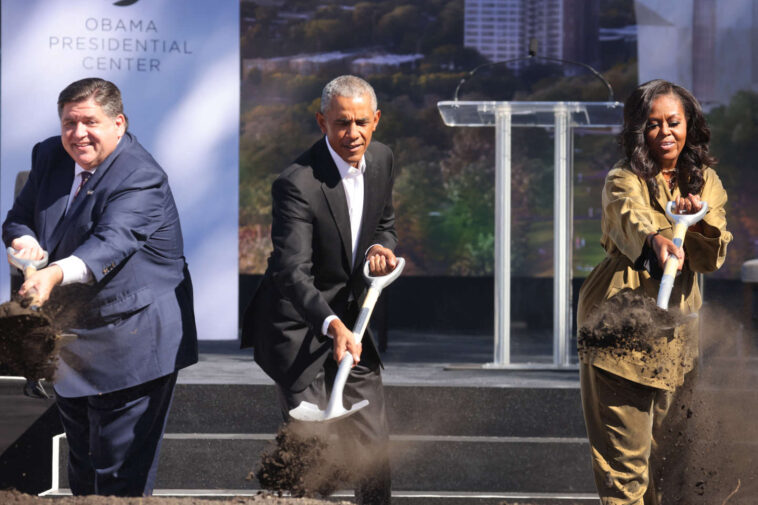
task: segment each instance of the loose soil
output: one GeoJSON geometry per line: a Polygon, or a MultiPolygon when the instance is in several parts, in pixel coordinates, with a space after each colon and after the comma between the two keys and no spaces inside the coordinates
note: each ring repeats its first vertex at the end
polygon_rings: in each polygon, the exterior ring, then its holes
{"type": "Polygon", "coordinates": [[[57,369],[58,356],[61,349],[73,336],[64,334],[69,328],[77,326],[91,296],[91,287],[85,286],[73,285],[55,289],[48,302],[41,307],[32,307],[30,298],[23,298],[16,295],[11,300],[0,305],[0,366],[4,374],[22,376],[31,379],[53,380],[57,369]]]}
{"type": "Polygon", "coordinates": [[[694,338],[690,339],[681,332],[675,332],[675,328],[686,323],[689,318],[682,315],[679,310],[674,308],[667,310],[657,307],[654,299],[635,290],[625,289],[601,303],[590,315],[579,330],[577,343],[580,357],[596,355],[609,357],[619,361],[629,361],[638,365],[640,374],[650,380],[654,380],[672,390],[681,382],[683,371],[691,368],[694,351],[694,338]]]}
{"type": "Polygon", "coordinates": [[[0,362],[9,373],[33,379],[39,379],[52,380],[57,366],[57,356],[60,345],[60,334],[53,325],[51,319],[43,309],[32,309],[26,301],[13,300],[0,305],[0,362]]]}
{"type": "Polygon", "coordinates": [[[262,494],[250,497],[233,497],[225,499],[218,499],[183,497],[144,497],[122,498],[98,496],[68,497],[57,498],[41,497],[20,493],[16,491],[0,491],[0,502],[4,505],[42,505],[46,504],[63,505],[302,505],[347,504],[351,502],[343,501],[337,502],[306,498],[290,498],[267,494],[262,494]]]}
{"type": "Polygon", "coordinates": [[[591,315],[579,331],[578,344],[580,352],[590,347],[610,348],[620,357],[626,355],[629,351],[652,352],[652,342],[668,333],[684,319],[674,310],[665,310],[658,307],[653,299],[634,290],[623,290],[601,304],[591,315]]]}
{"type": "MultiPolygon", "coordinates": [[[[250,497],[233,497],[226,499],[215,499],[184,497],[148,497],[122,498],[95,496],[54,498],[33,496],[12,491],[0,491],[0,502],[4,505],[42,505],[52,503],[56,505],[326,505],[352,505],[352,501],[344,501],[324,500],[308,498],[297,498],[281,497],[270,494],[262,494],[250,497]]],[[[504,502],[499,505],[530,505],[526,502],[504,502]]],[[[566,505],[585,505],[586,501],[581,502],[566,502],[566,505]]]]}
{"type": "Polygon", "coordinates": [[[338,489],[350,487],[355,477],[355,467],[347,464],[345,456],[340,449],[336,439],[329,440],[328,426],[321,423],[291,423],[280,428],[277,434],[275,445],[262,454],[259,466],[249,477],[257,480],[263,489],[276,492],[287,492],[296,497],[327,497],[338,489]]]}

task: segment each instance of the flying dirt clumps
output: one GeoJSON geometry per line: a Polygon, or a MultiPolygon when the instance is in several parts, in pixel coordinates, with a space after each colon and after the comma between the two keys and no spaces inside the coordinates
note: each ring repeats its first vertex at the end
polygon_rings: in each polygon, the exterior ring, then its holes
{"type": "Polygon", "coordinates": [[[276,445],[262,455],[260,465],[248,478],[256,477],[263,489],[278,492],[288,492],[297,497],[327,497],[340,488],[350,484],[353,478],[353,473],[346,461],[345,455],[338,449],[339,444],[331,443],[321,426],[306,427],[297,423],[283,426],[278,432],[276,438],[276,445]]]}
{"type": "Polygon", "coordinates": [[[686,319],[678,311],[659,309],[653,299],[638,292],[626,289],[605,301],[593,312],[578,333],[578,346],[580,353],[592,347],[613,350],[615,355],[622,356],[629,351],[636,351],[647,353],[653,352],[653,342],[660,337],[674,338],[671,330],[686,319]]]}
{"type": "Polygon", "coordinates": [[[59,338],[58,333],[52,325],[49,317],[41,310],[32,309],[28,304],[17,300],[13,300],[0,305],[0,363],[6,368],[8,373],[22,376],[32,379],[41,379],[52,380],[57,367],[57,353],[59,346],[59,338]]]}
{"type": "Polygon", "coordinates": [[[82,322],[81,318],[92,297],[93,287],[76,284],[56,288],[47,302],[40,307],[31,307],[31,298],[24,298],[17,295],[10,301],[0,304],[0,366],[5,374],[23,376],[29,379],[38,379],[53,380],[58,364],[58,357],[62,348],[75,337],[68,332],[70,328],[79,326],[82,322]]]}

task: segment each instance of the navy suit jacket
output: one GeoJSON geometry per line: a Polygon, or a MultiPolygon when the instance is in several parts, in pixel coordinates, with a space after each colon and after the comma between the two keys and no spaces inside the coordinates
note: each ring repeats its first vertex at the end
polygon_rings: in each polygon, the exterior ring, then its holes
{"type": "MultiPolygon", "coordinates": [[[[351,290],[355,300],[359,300],[366,287],[362,274],[363,255],[370,245],[377,243],[394,250],[397,242],[392,201],[393,173],[393,155],[388,147],[376,141],[371,142],[365,154],[364,199],[361,229],[355,265],[352,260],[352,241],[347,201],[339,172],[322,138],[279,175],[272,187],[272,240],[274,248],[262,281],[244,315],[242,333],[242,347],[253,347],[255,360],[270,377],[289,389],[297,391],[308,386],[331,352],[333,340],[321,334],[321,327],[326,317],[335,313],[349,327],[353,324],[358,309],[348,310],[348,301],[351,290]]],[[[371,336],[367,334],[363,341],[362,364],[379,366],[380,360],[371,336]]]]}
{"type": "Polygon", "coordinates": [[[63,397],[77,397],[109,392],[137,385],[168,374],[197,361],[197,339],[193,308],[191,279],[183,253],[183,243],[178,214],[166,175],[159,165],[131,134],[126,133],[115,149],[97,168],[65,213],[74,175],[74,161],[64,150],[59,136],[50,138],[36,145],[32,153],[32,168],[27,182],[18,196],[3,225],[3,239],[6,245],[19,236],[33,235],[50,255],[50,262],[73,255],[81,259],[94,274],[94,285],[74,284],[56,287],[48,304],[62,307],[67,329],[79,337],[62,350],[55,388],[63,397]]]}

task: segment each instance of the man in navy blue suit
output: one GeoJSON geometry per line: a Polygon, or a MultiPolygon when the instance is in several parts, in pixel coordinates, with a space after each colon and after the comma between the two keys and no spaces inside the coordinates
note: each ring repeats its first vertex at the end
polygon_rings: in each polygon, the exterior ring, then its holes
{"type": "Polygon", "coordinates": [[[94,494],[129,496],[151,495],[153,489],[160,446],[179,369],[197,362],[197,342],[190,277],[185,258],[178,214],[165,172],[128,131],[119,88],[98,77],[73,82],[61,92],[57,103],[62,135],[43,140],[33,148],[31,174],[3,224],[3,240],[20,257],[38,259],[47,250],[51,264],[27,278],[18,292],[23,296],[36,292],[42,304],[49,300],[67,313],[68,329],[78,337],[61,351],[55,386],[57,404],[69,446],[68,476],[74,495],[94,494]]]}

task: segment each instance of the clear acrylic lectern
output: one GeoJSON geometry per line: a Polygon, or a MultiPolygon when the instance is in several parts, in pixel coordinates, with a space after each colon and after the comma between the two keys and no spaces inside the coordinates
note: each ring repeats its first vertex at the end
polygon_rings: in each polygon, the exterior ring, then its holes
{"type": "Polygon", "coordinates": [[[494,126],[496,138],[495,197],[495,257],[494,280],[495,291],[494,362],[483,365],[490,368],[571,368],[569,345],[571,339],[572,323],[571,288],[572,267],[571,239],[573,227],[573,137],[576,130],[595,130],[616,133],[621,125],[623,106],[620,102],[506,102],[484,101],[444,101],[437,104],[445,125],[456,127],[477,127],[494,126]],[[554,224],[553,363],[547,366],[542,363],[512,363],[510,346],[511,216],[511,134],[514,127],[536,127],[554,130],[554,224]]]}

